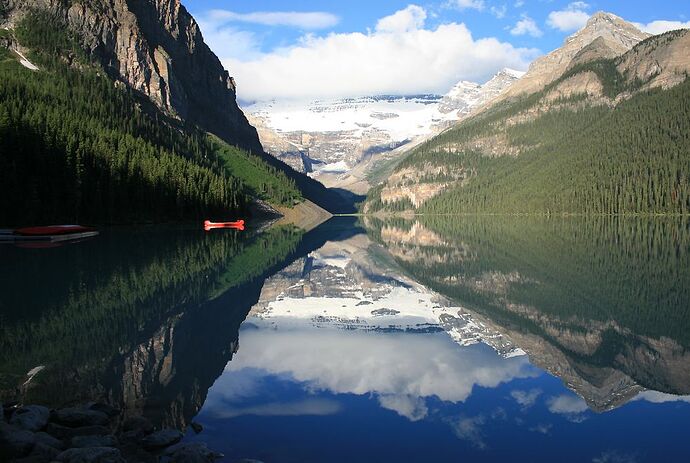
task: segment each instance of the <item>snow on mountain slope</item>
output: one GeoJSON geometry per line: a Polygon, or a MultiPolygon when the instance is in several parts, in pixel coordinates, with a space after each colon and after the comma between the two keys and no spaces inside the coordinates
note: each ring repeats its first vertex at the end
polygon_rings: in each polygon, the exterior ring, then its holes
{"type": "Polygon", "coordinates": [[[446,299],[416,283],[388,269],[382,268],[372,260],[370,251],[372,244],[365,236],[357,236],[344,242],[330,243],[293,264],[266,281],[258,302],[251,310],[247,321],[255,326],[272,329],[285,329],[308,328],[354,330],[369,332],[415,332],[419,333],[446,332],[453,341],[464,346],[482,343],[489,345],[504,357],[523,356],[524,352],[499,333],[494,331],[475,319],[469,312],[452,304],[446,299]]]}
{"type": "Polygon", "coordinates": [[[275,101],[254,103],[243,108],[258,131],[264,148],[271,154],[283,160],[297,170],[305,172],[331,186],[339,175],[345,174],[361,163],[390,152],[422,137],[428,137],[451,125],[470,114],[472,110],[494,98],[522,76],[521,72],[505,69],[483,85],[462,81],[444,95],[381,96],[311,101],[275,101]]]}

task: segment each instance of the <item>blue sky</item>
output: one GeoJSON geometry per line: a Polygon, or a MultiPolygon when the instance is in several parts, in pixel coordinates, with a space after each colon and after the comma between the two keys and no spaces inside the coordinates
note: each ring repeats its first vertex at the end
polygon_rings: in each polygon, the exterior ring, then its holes
{"type": "Polygon", "coordinates": [[[609,11],[654,34],[680,27],[690,27],[690,2],[671,0],[645,1],[590,0],[586,1],[539,0],[447,0],[410,2],[397,0],[293,1],[264,0],[244,1],[216,0],[182,0],[199,22],[206,40],[238,82],[240,98],[248,99],[291,98],[313,98],[371,93],[443,92],[459,80],[483,81],[504,66],[525,70],[531,60],[560,46],[565,38],[584,25],[589,15],[600,10],[609,11]]]}

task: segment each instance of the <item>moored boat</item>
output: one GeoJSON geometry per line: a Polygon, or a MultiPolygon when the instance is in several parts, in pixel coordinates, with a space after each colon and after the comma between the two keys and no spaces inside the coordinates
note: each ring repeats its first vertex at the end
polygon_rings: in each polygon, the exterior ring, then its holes
{"type": "Polygon", "coordinates": [[[207,231],[211,230],[211,229],[228,228],[239,230],[244,230],[245,221],[241,219],[233,222],[212,222],[207,219],[204,223],[204,230],[207,231]]]}
{"type": "Polygon", "coordinates": [[[26,227],[17,229],[4,230],[0,230],[0,242],[55,242],[77,240],[86,238],[98,235],[99,233],[95,228],[78,225],[51,225],[47,226],[26,227]]]}

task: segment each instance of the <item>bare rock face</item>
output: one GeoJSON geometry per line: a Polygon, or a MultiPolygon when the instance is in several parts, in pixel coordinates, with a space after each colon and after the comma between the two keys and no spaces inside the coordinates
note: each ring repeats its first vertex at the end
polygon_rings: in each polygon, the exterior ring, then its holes
{"type": "Polygon", "coordinates": [[[637,81],[647,82],[644,88],[653,88],[660,87],[666,89],[685,81],[690,70],[690,30],[682,30],[651,38],[624,55],[621,59],[618,69],[630,82],[637,81]]]}
{"type": "Polygon", "coordinates": [[[610,45],[608,40],[603,37],[599,37],[592,42],[577,53],[568,66],[568,70],[580,65],[597,60],[606,59],[612,59],[618,57],[619,55],[617,47],[610,45]]]}
{"type": "Polygon", "coordinates": [[[568,68],[577,55],[597,40],[594,47],[589,48],[587,53],[579,59],[588,60],[594,58],[609,58],[622,55],[631,49],[638,43],[650,36],[619,17],[609,13],[599,12],[592,16],[584,28],[567,39],[562,47],[534,61],[525,76],[513,85],[510,89],[494,101],[499,101],[539,91],[545,86],[559,78],[568,68]]]}
{"type": "Polygon", "coordinates": [[[121,81],[147,97],[158,107],[172,117],[193,123],[231,143],[256,152],[262,151],[256,130],[250,125],[237,104],[235,83],[216,56],[205,43],[197,23],[178,0],[80,0],[69,2],[54,0],[9,0],[7,25],[12,27],[31,9],[46,10],[63,20],[77,37],[88,54],[101,63],[114,79],[121,81]]]}

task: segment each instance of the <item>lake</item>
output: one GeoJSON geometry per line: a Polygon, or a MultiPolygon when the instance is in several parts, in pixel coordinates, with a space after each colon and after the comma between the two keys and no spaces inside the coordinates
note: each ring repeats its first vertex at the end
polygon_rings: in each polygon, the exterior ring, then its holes
{"type": "Polygon", "coordinates": [[[92,239],[53,248],[0,247],[0,388],[2,399],[61,406],[95,400],[107,402],[123,410],[121,419],[144,414],[157,426],[184,429],[186,441],[201,441],[226,455],[223,461],[302,462],[506,462],[690,462],[690,221],[686,218],[557,218],[468,216],[407,219],[336,218],[309,232],[290,227],[205,232],[196,226],[113,228],[92,239]],[[204,428],[197,434],[192,422],[204,428]]]}

